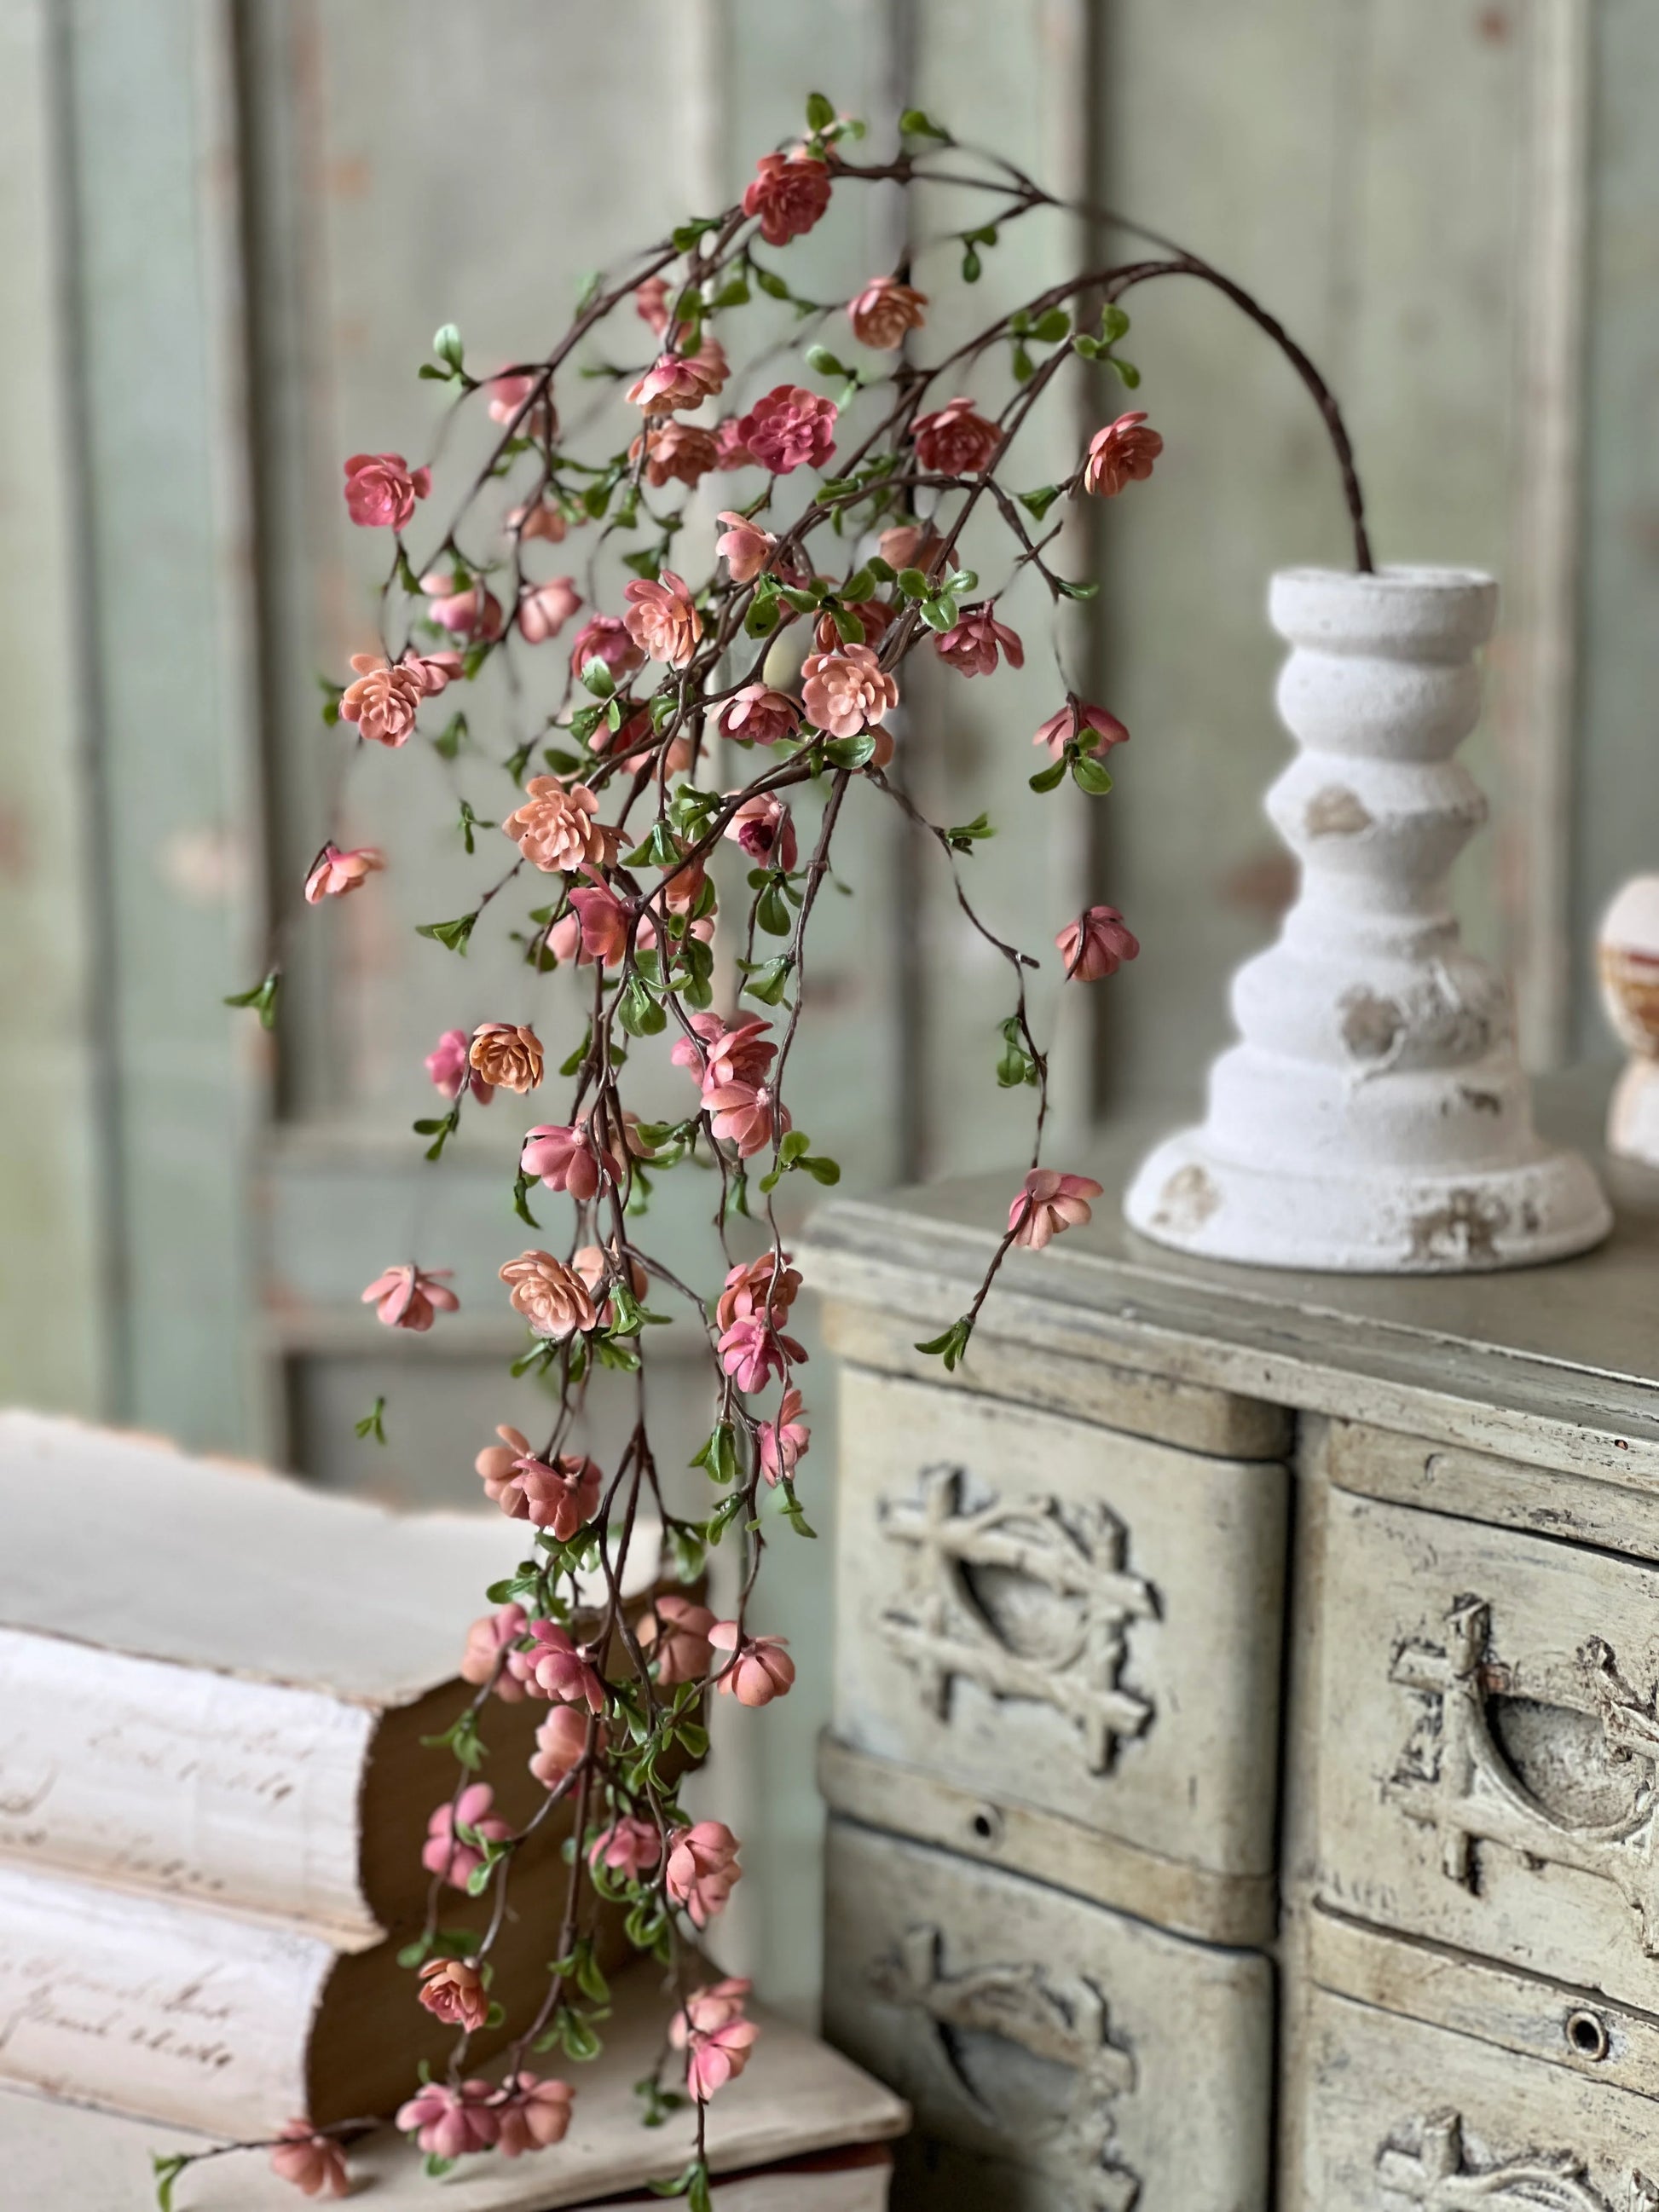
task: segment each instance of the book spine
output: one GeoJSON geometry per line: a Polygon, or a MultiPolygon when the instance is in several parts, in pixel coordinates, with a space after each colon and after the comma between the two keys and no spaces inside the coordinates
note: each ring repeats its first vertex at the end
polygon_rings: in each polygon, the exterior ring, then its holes
{"type": "Polygon", "coordinates": [[[379,1933],[361,1891],[360,1793],[379,1714],[319,1692],[105,1651],[70,1640],[0,1628],[0,1863],[61,1870],[163,1895],[314,1923],[346,1948],[372,1942],[379,1933]]]}
{"type": "Polygon", "coordinates": [[[233,2136],[269,2134],[306,2108],[306,2058],[313,2019],[337,1954],[327,1941],[229,1915],[13,1869],[0,1869],[0,2079],[70,2100],[233,2136]]]}

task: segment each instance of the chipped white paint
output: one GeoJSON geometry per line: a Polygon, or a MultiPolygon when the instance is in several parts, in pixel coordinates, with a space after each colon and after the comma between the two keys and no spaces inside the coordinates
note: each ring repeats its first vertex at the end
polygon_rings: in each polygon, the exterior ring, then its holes
{"type": "Polygon", "coordinates": [[[1458,569],[1395,568],[1370,576],[1306,568],[1276,574],[1268,603],[1273,625],[1293,647],[1277,686],[1279,713],[1303,750],[1269,793],[1268,811],[1302,863],[1302,890],[1276,945],[1238,972],[1231,999],[1242,1039],[1212,1069],[1206,1121],[1158,1146],[1132,1183],[1125,1205],[1130,1224],[1157,1240],[1212,1256],[1270,1266],[1379,1273],[1438,1273],[1509,1267],[1565,1255],[1600,1241],[1611,1224],[1607,1203],[1584,1161],[1537,1138],[1504,982],[1464,948],[1445,896],[1449,866],[1486,815],[1483,794],[1451,757],[1479,717],[1480,684],[1474,656],[1493,624],[1497,588],[1488,576],[1458,569]]]}
{"type": "Polygon", "coordinates": [[[1609,1152],[1651,1164],[1659,1164],[1659,874],[1631,878],[1614,896],[1600,926],[1597,948],[1602,999],[1609,1020],[1631,1055],[1607,1109],[1607,1143],[1609,1152]]]}

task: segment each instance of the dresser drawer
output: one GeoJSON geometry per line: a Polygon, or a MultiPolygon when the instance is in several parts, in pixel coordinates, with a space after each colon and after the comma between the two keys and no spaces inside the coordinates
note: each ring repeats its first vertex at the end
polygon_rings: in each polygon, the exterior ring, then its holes
{"type": "Polygon", "coordinates": [[[901,2148],[893,2201],[921,2212],[1262,2212],[1267,2202],[1273,2041],[1271,1967],[1259,1954],[1208,1948],[1016,1876],[833,1820],[829,1836],[824,2029],[830,2040],[905,2095],[916,2112],[917,2136],[901,2148]]]}
{"type": "Polygon", "coordinates": [[[1312,1996],[1305,2053],[1301,2174],[1284,2199],[1298,2212],[1659,2212],[1659,2106],[1644,2095],[1422,2022],[1317,1990],[1312,1996]]]}
{"type": "Polygon", "coordinates": [[[1329,1497],[1322,1609],[1316,1850],[1319,1894],[1349,1913],[1659,2012],[1659,1867],[1654,1860],[1659,1741],[1653,1693],[1659,1662],[1659,1571],[1624,1558],[1334,1492],[1329,1497]]]}
{"type": "Polygon", "coordinates": [[[1228,1876],[1258,1879],[1273,1866],[1279,1650],[1288,1475],[1278,1463],[1212,1458],[1054,1415],[850,1368],[842,1373],[835,1729],[842,1742],[963,1790],[989,1807],[1035,1808],[1145,1851],[1228,1876]]]}

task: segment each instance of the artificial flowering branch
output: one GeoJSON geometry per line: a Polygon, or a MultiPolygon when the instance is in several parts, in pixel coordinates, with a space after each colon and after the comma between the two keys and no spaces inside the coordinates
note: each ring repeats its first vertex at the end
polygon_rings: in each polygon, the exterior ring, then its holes
{"type": "MultiPolygon", "coordinates": [[[[994,1258],[967,1312],[923,1350],[957,1364],[1005,1256],[1087,1222],[1098,1183],[1042,1164],[1048,1064],[1026,996],[1036,957],[994,933],[975,908],[964,866],[993,825],[930,821],[894,775],[902,671],[919,652],[962,681],[1025,665],[1026,643],[998,609],[1010,580],[1034,569],[1056,615],[1097,588],[1056,568],[1051,510],[1146,483],[1164,448],[1145,411],[1109,410],[1062,482],[1024,486],[1012,466],[1020,432],[1063,375],[1139,385],[1121,351],[1132,289],[1173,274],[1214,286],[1283,349],[1329,430],[1362,568],[1370,565],[1358,484],[1338,406],[1314,366],[1265,308],[1196,256],[1141,232],[1154,251],[1056,283],[929,364],[921,359],[933,307],[908,264],[869,277],[840,311],[800,295],[774,258],[860,185],[946,185],[985,194],[988,210],[957,236],[969,286],[1006,223],[1061,204],[1009,164],[970,154],[914,111],[891,161],[855,161],[861,128],[813,94],[799,142],[763,156],[743,198],[589,282],[569,327],[541,360],[476,378],[450,325],[420,373],[496,426],[485,458],[424,557],[410,552],[441,471],[386,452],[345,463],[349,520],[392,537],[378,654],[359,655],[324,712],[364,746],[402,751],[423,731],[447,770],[488,756],[453,692],[501,678],[514,803],[459,817],[468,853],[501,836],[514,848],[468,911],[420,933],[461,955],[499,896],[523,901],[515,937],[532,981],[571,969],[580,995],[556,1043],[517,1016],[447,1029],[425,1060],[447,1113],[416,1125],[434,1161],[466,1113],[543,1090],[556,1054],[568,1103],[518,1139],[505,1175],[515,1214],[562,1199],[568,1233],[504,1259],[499,1278],[528,1335],[512,1371],[544,1378],[556,1408],[544,1441],[504,1423],[476,1462],[486,1498],[526,1528],[527,1556],[468,1632],[460,1670],[473,1694],[444,1739],[457,1768],[420,1850],[432,1882],[425,1929],[405,1950],[416,2002],[459,2032],[446,2075],[415,2085],[397,2118],[438,2172],[459,2156],[550,2147],[568,2126],[573,2088],[529,2062],[556,2049],[578,2063],[598,2051],[608,1993],[595,1945],[604,1913],[672,1979],[662,2064],[641,2089],[647,2124],[690,2101],[696,2152],[662,2189],[707,2203],[706,2106],[746,2065],[757,2034],[742,1980],[698,1980],[697,1943],[741,1878],[739,1839],[722,1820],[687,1816],[677,1775],[704,1752],[710,1694],[757,1710],[791,1690],[793,1662],[756,1617],[770,1521],[811,1535],[796,1486],[811,1441],[790,1314],[802,1281],[780,1232],[774,1194],[790,1174],[833,1184],[840,1170],[793,1121],[785,1083],[809,1000],[810,932],[835,854],[873,809],[896,805],[937,846],[963,913],[1010,969],[996,1081],[1036,1092],[1032,1152],[994,1258]],[[665,1504],[645,1393],[659,1296],[696,1334],[710,1389],[707,1511],[687,1521],[665,1504]],[[510,2021],[489,1992],[530,1836],[556,1816],[571,1824],[558,1952],[534,2008],[510,2021]],[[724,1281],[707,1293],[684,1282],[640,1240],[656,1180],[711,1171],[724,1281]],[[544,1796],[516,1828],[479,1772],[494,1706],[544,1702],[531,1770],[544,1796]],[[791,375],[728,405],[735,338],[764,299],[815,333],[791,375]],[[634,1618],[623,1595],[641,1515],[659,1522],[681,1585],[634,1618]],[[599,1387],[629,1407],[628,1443],[608,1470],[583,1448],[589,1392],[599,1387]],[[656,1054],[686,1080],[679,1112],[653,1121],[629,1103],[635,1061],[656,1054]],[[734,1613],[720,1620],[695,1595],[710,1551],[732,1530],[744,1550],[734,1613]],[[625,409],[627,428],[585,452],[562,420],[574,374],[599,384],[600,433],[625,409]],[[958,551],[970,525],[1008,546],[1006,578],[989,591],[958,551]],[[526,680],[557,640],[564,666],[550,708],[526,720],[526,680]],[[457,1940],[441,1926],[446,1894],[490,1898],[484,1931],[457,1940]],[[506,2039],[506,2069],[491,2081],[468,2072],[471,2039],[506,2039]],[[742,1258],[728,1240],[742,1215],[764,1229],[759,1255],[742,1258]],[[840,312],[860,357],[849,366],[821,336],[840,312]],[[580,546],[582,574],[538,575],[539,562],[580,546]],[[701,509],[711,477],[732,483],[713,522],[701,509]],[[583,351],[613,327],[623,362],[583,351]]],[[[1030,787],[1104,797],[1124,725],[1060,677],[1030,787]]],[[[445,1269],[398,1259],[363,1291],[386,1327],[423,1332],[459,1303],[445,1269]]],[[[1054,940],[1066,983],[1099,981],[1139,951],[1123,915],[1103,903],[1066,921],[1054,940]]],[[[340,2194],[347,2169],[337,2136],[295,2120],[271,2158],[307,2194],[340,2194]]],[[[373,890],[387,856],[329,837],[302,887],[311,905],[373,890]]],[[[276,1018],[277,966],[244,1002],[276,1018]]]]}

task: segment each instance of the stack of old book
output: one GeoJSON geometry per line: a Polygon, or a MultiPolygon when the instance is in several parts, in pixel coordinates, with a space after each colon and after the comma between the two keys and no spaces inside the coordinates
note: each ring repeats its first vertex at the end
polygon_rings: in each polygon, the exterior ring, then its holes
{"type": "MultiPolygon", "coordinates": [[[[428,1812],[449,1793],[453,1764],[422,1740],[443,1734],[470,1693],[455,1674],[466,1625],[520,1553],[520,1533],[495,1516],[396,1513],[242,1465],[189,1458],[167,1443],[14,1411],[0,1414],[0,2087],[33,2094],[0,2095],[0,2165],[21,2203],[58,2203],[72,2179],[77,2212],[148,2203],[149,2151],[185,2147],[144,2121],[240,2139],[266,2136],[301,2112],[319,2124],[393,2109],[425,2059],[441,2067],[453,2034],[419,2008],[398,1954],[422,1921],[429,1878],[418,1856],[428,1812]]],[[[902,2124],[902,2107],[811,2039],[781,2028],[726,2102],[714,2163],[728,2170],[810,2156],[820,2160],[780,2203],[850,2212],[885,2202],[880,2160],[860,2150],[902,2124]],[[802,2132],[772,2094],[811,2109],[802,2132]]],[[[623,2035],[581,2076],[578,2126],[558,2151],[468,2185],[467,2203],[502,2208],[588,2203],[668,2169],[674,2148],[626,2112],[638,2065],[623,2035]]],[[[495,1994],[532,2001],[556,1944],[560,1838],[552,1822],[514,1883],[514,1931],[495,1994]]],[[[538,1709],[526,1702],[495,1708],[488,1777],[507,1819],[527,1815],[538,1793],[527,1765],[538,1709]]],[[[193,2169],[191,2205],[293,2202],[256,2158],[193,2169]]],[[[356,2156],[389,2209],[419,2165],[393,2136],[356,2156]]],[[[633,1969],[617,2016],[659,2034],[662,2006],[633,1969]]],[[[635,1544],[632,1598],[643,1602],[656,1570],[651,1543],[635,1544]]],[[[477,1923],[488,1906],[448,1892],[445,1928],[477,1923]]],[[[734,2212],[775,2201],[736,2195],[736,2183],[719,2200],[734,2212]]]]}

